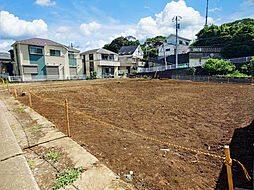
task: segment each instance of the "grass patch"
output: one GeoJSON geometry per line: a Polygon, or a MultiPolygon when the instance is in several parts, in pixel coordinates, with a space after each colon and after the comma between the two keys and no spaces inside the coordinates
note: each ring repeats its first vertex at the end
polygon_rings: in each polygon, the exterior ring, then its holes
{"type": "Polygon", "coordinates": [[[45,159],[48,160],[50,160],[56,162],[60,159],[61,156],[62,158],[62,155],[58,152],[53,149],[55,148],[52,148],[49,153],[45,155],[45,159]]]}
{"type": "Polygon", "coordinates": [[[33,125],[32,130],[36,131],[42,128],[41,126],[34,126],[33,125]]]}
{"type": "Polygon", "coordinates": [[[18,107],[20,108],[16,108],[12,111],[17,112],[23,113],[26,108],[24,107],[18,107]]]}
{"type": "Polygon", "coordinates": [[[71,184],[78,179],[79,175],[84,171],[83,167],[78,167],[80,168],[75,168],[71,170],[70,168],[69,168],[63,172],[62,172],[58,174],[56,174],[56,181],[54,185],[53,190],[56,190],[62,188],[60,187],[64,188],[68,185],[71,184]]]}
{"type": "Polygon", "coordinates": [[[33,159],[29,159],[27,160],[29,167],[32,167],[34,164],[34,160],[33,159]]]}

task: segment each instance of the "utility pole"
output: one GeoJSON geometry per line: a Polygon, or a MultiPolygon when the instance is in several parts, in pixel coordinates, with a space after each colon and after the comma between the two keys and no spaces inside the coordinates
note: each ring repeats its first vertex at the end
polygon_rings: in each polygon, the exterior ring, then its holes
{"type": "Polygon", "coordinates": [[[208,10],[209,0],[207,0],[206,13],[206,18],[205,25],[207,25],[208,21],[208,10]]]}
{"type": "Polygon", "coordinates": [[[167,65],[166,54],[165,47],[165,43],[163,41],[163,45],[164,55],[165,69],[166,71],[167,69],[167,65]]]}
{"type": "Polygon", "coordinates": [[[149,67],[149,57],[147,49],[147,35],[146,37],[146,46],[145,44],[146,49],[147,59],[148,69],[149,67]]]}
{"type": "Polygon", "coordinates": [[[176,22],[176,68],[178,68],[178,29],[180,29],[180,24],[177,22],[181,21],[179,20],[183,18],[180,16],[176,16],[174,17],[173,18],[173,22],[176,22]]]}

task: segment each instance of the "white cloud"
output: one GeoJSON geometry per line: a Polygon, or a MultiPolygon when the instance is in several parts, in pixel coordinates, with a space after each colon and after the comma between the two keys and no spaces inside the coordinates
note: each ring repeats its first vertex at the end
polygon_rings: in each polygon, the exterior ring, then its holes
{"type": "MultiPolygon", "coordinates": [[[[172,18],[175,16],[181,16],[182,18],[180,22],[181,24],[180,35],[188,38],[192,39],[196,36],[195,35],[204,25],[205,18],[201,16],[199,12],[190,7],[187,6],[184,0],[179,0],[178,2],[174,1],[172,1],[166,5],[163,11],[158,14],[155,14],[155,18],[150,17],[142,18],[139,22],[137,26],[137,30],[136,35],[139,39],[145,39],[145,36],[152,37],[159,35],[162,35],[167,36],[172,33],[174,34],[175,32],[175,23],[172,22],[172,18]]],[[[208,23],[212,23],[214,22],[212,18],[208,18],[208,23]]]]}
{"type": "Polygon", "coordinates": [[[209,9],[209,12],[221,11],[221,8],[211,8],[213,9],[209,9]]]}
{"type": "Polygon", "coordinates": [[[80,25],[80,29],[82,33],[86,35],[90,35],[91,33],[95,32],[101,28],[101,25],[100,24],[95,22],[90,22],[92,23],[86,24],[84,23],[80,25]]]}
{"type": "Polygon", "coordinates": [[[11,45],[15,42],[12,40],[8,40],[6,41],[0,41],[0,51],[2,51],[6,52],[11,49],[11,45]]]}
{"type": "Polygon", "coordinates": [[[45,34],[47,31],[47,24],[41,19],[31,21],[33,22],[22,20],[6,11],[1,11],[0,14],[0,36],[5,37],[12,37],[31,36],[36,36],[45,35],[45,34]]]}
{"type": "Polygon", "coordinates": [[[248,0],[244,2],[243,1],[243,5],[254,5],[254,0],[248,0]]]}
{"type": "Polygon", "coordinates": [[[130,28],[125,31],[119,34],[115,35],[113,39],[114,39],[121,36],[125,37],[128,36],[134,36],[135,38],[136,34],[136,30],[132,28],[130,28]]]}
{"type": "Polygon", "coordinates": [[[57,32],[60,33],[62,33],[69,32],[70,28],[66,26],[61,26],[57,28],[57,32]]]}
{"type": "MultiPolygon", "coordinates": [[[[199,12],[190,7],[187,6],[184,0],[175,0],[168,3],[162,11],[157,14],[142,18],[137,23],[127,24],[122,24],[117,20],[106,19],[103,24],[100,24],[95,21],[81,24],[80,25],[76,24],[69,26],[51,26],[49,32],[47,29],[47,24],[41,19],[32,21],[32,22],[21,20],[13,15],[5,11],[2,11],[0,17],[0,35],[5,39],[17,39],[17,37],[33,37],[37,36],[42,37],[41,35],[46,34],[43,37],[53,40],[60,43],[68,45],[71,41],[82,51],[90,49],[99,48],[104,46],[104,44],[109,43],[117,37],[122,36],[126,37],[130,35],[135,37],[140,40],[144,40],[146,37],[154,37],[158,35],[168,36],[175,33],[175,23],[172,22],[172,18],[177,15],[181,16],[181,28],[179,32],[179,35],[187,38],[194,39],[196,33],[204,26],[205,18],[201,16],[199,12]]],[[[213,19],[209,18],[208,23],[214,23],[213,19]]]]}
{"type": "MultiPolygon", "coordinates": [[[[175,34],[175,23],[171,21],[174,16],[178,15],[182,17],[181,22],[181,28],[179,32],[180,36],[192,39],[194,39],[196,34],[199,30],[203,28],[205,22],[205,18],[201,16],[199,12],[192,8],[187,6],[184,0],[177,1],[172,1],[166,5],[164,9],[159,13],[149,17],[141,18],[138,23],[129,25],[112,22],[105,24],[99,24],[96,22],[86,23],[79,25],[79,30],[75,27],[60,27],[56,30],[55,34],[55,38],[60,41],[74,40],[75,42],[79,44],[81,51],[97,48],[103,47],[104,44],[109,43],[114,39],[121,36],[125,37],[130,35],[135,37],[140,40],[144,40],[146,37],[154,37],[160,35],[167,36],[171,34],[175,34]]],[[[208,24],[214,23],[213,18],[208,18],[208,24]]]]}
{"type": "Polygon", "coordinates": [[[36,2],[35,3],[42,6],[53,6],[57,3],[53,1],[52,3],[51,0],[36,0],[36,2]]]}
{"type": "Polygon", "coordinates": [[[108,41],[102,40],[91,40],[87,42],[86,42],[85,46],[83,48],[84,50],[88,50],[93,49],[102,48],[106,43],[107,45],[108,41]]]}

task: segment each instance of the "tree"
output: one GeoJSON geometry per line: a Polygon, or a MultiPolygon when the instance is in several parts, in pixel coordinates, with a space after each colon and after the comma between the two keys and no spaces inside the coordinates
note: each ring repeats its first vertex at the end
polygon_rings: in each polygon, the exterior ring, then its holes
{"type": "Polygon", "coordinates": [[[144,53],[144,59],[147,59],[149,55],[150,58],[156,58],[158,55],[158,49],[156,47],[158,44],[158,42],[167,42],[166,37],[162,36],[157,36],[154,38],[148,38],[141,46],[142,49],[144,53]]]}
{"type": "Polygon", "coordinates": [[[201,67],[210,75],[225,75],[230,74],[235,72],[236,66],[229,61],[220,60],[216,59],[208,59],[208,61],[201,67]]]}
{"type": "Polygon", "coordinates": [[[252,57],[252,59],[248,65],[248,69],[249,75],[250,73],[253,77],[254,75],[254,57],[252,57]]]}
{"type": "Polygon", "coordinates": [[[243,73],[254,76],[254,58],[253,56],[249,64],[246,64],[242,65],[241,70],[243,73]]]}
{"type": "Polygon", "coordinates": [[[192,46],[214,46],[221,47],[221,55],[225,58],[241,57],[248,56],[252,56],[254,51],[254,19],[246,19],[238,20],[234,22],[230,23],[223,24],[220,26],[213,25],[209,26],[205,25],[203,29],[196,34],[197,38],[192,44],[192,46]]]}
{"type": "Polygon", "coordinates": [[[109,44],[105,44],[103,48],[109,50],[113,52],[118,53],[122,46],[139,45],[140,45],[140,43],[136,38],[132,36],[127,36],[129,37],[119,37],[115,39],[109,44]]]}

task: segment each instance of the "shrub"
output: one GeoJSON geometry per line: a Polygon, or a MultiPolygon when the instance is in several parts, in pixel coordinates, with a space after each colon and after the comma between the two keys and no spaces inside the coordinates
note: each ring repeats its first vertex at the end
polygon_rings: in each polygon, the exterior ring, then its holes
{"type": "Polygon", "coordinates": [[[189,75],[195,75],[196,71],[196,68],[192,67],[191,66],[188,70],[189,75]]]}
{"type": "Polygon", "coordinates": [[[97,79],[97,72],[95,71],[91,71],[90,73],[90,77],[93,79],[97,79]]]}
{"type": "Polygon", "coordinates": [[[235,72],[231,74],[227,74],[227,76],[240,77],[250,77],[248,75],[241,73],[237,70],[235,72]]]}
{"type": "Polygon", "coordinates": [[[254,76],[254,57],[252,57],[252,59],[248,65],[248,71],[250,75],[254,76]]]}
{"type": "Polygon", "coordinates": [[[245,64],[241,67],[241,71],[249,75],[250,75],[254,76],[254,58],[253,56],[249,64],[245,64]]]}
{"type": "Polygon", "coordinates": [[[220,60],[216,59],[208,59],[208,61],[201,67],[210,75],[224,75],[231,74],[235,72],[236,66],[229,61],[220,60]]]}

